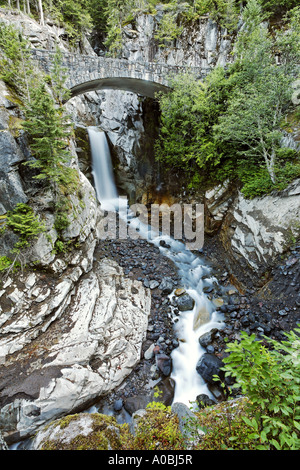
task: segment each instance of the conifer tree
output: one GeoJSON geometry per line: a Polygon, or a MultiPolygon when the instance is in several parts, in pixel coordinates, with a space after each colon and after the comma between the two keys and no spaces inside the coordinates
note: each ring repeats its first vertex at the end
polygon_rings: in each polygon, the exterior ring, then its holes
{"type": "Polygon", "coordinates": [[[31,101],[25,110],[26,120],[23,125],[24,128],[28,133],[30,137],[30,147],[36,160],[27,163],[32,167],[37,168],[41,171],[37,178],[42,179],[46,178],[50,182],[52,187],[56,190],[59,183],[64,183],[64,177],[67,171],[64,165],[71,160],[71,155],[67,148],[68,140],[70,133],[69,125],[60,107],[56,107],[54,100],[48,92],[43,81],[37,88],[32,91],[32,96],[31,101]]]}
{"type": "Polygon", "coordinates": [[[0,79],[4,80],[7,84],[11,86],[20,94],[22,98],[25,97],[29,102],[30,98],[31,79],[34,75],[30,52],[27,40],[25,40],[17,29],[13,26],[0,23],[0,79]]]}

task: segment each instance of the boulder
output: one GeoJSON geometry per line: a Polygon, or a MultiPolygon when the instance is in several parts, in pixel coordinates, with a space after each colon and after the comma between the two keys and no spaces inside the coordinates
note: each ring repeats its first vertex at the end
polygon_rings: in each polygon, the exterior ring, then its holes
{"type": "MultiPolygon", "coordinates": [[[[175,389],[175,382],[172,378],[168,377],[158,382],[155,388],[158,392],[159,396],[153,398],[154,401],[158,401],[163,403],[167,406],[171,405],[173,401],[175,389]]],[[[154,391],[153,394],[154,396],[154,391]]]]}
{"type": "Polygon", "coordinates": [[[215,337],[219,330],[216,328],[214,328],[209,331],[205,333],[199,337],[199,341],[200,345],[204,348],[207,348],[213,341],[215,337]]]}
{"type": "Polygon", "coordinates": [[[196,415],[188,408],[188,406],[182,403],[174,402],[171,407],[172,412],[177,415],[179,423],[179,428],[187,446],[189,449],[189,446],[195,445],[204,434],[204,432],[194,425],[195,420],[197,419],[196,415]]]}
{"type": "Polygon", "coordinates": [[[170,294],[173,290],[174,289],[174,285],[172,279],[168,277],[167,277],[163,279],[159,286],[160,291],[161,289],[162,294],[166,295],[170,294]]]}
{"type": "Polygon", "coordinates": [[[188,311],[193,309],[195,302],[193,298],[188,294],[187,293],[175,298],[175,303],[177,307],[180,311],[188,311]]]}
{"type": "Polygon", "coordinates": [[[151,290],[152,290],[158,287],[159,286],[159,282],[155,280],[150,280],[149,282],[149,286],[151,290]]]}
{"type": "Polygon", "coordinates": [[[260,197],[256,197],[250,200],[247,199],[239,192],[224,219],[220,235],[228,260],[228,264],[234,273],[240,270],[248,277],[252,274],[253,282],[257,284],[261,275],[273,265],[275,259],[285,251],[291,244],[291,240],[299,238],[300,228],[298,221],[300,217],[300,179],[298,178],[291,183],[285,190],[260,197]]]}
{"type": "Polygon", "coordinates": [[[196,399],[197,403],[200,409],[204,408],[208,406],[212,406],[216,404],[215,403],[208,395],[204,394],[201,394],[196,397],[196,399]]]}
{"type": "Polygon", "coordinates": [[[123,406],[123,400],[121,399],[119,399],[115,401],[113,407],[114,411],[118,412],[119,410],[120,412],[123,406]]]}
{"type": "Polygon", "coordinates": [[[131,416],[139,410],[145,409],[147,406],[152,400],[152,396],[150,395],[140,395],[136,396],[130,397],[124,400],[124,408],[131,416]]]}
{"type": "Polygon", "coordinates": [[[149,403],[153,402],[153,401],[162,403],[166,406],[170,406],[173,401],[175,389],[175,382],[172,378],[168,377],[166,379],[160,380],[148,395],[139,395],[130,397],[124,400],[124,408],[130,415],[134,415],[137,411],[145,409],[149,403]]]}
{"type": "Polygon", "coordinates": [[[208,353],[204,353],[199,360],[196,366],[196,370],[201,376],[208,384],[215,384],[214,376],[216,375],[220,377],[221,379],[224,378],[224,372],[220,370],[223,366],[223,362],[218,357],[213,354],[208,353]]]}
{"type": "Polygon", "coordinates": [[[157,368],[161,371],[163,375],[168,376],[170,375],[172,368],[172,362],[171,357],[165,354],[157,354],[156,357],[156,362],[157,368]]]}
{"type": "Polygon", "coordinates": [[[121,430],[114,417],[97,413],[93,414],[82,413],[67,416],[54,421],[49,425],[42,427],[37,433],[27,448],[27,450],[119,450],[122,446],[120,437],[121,435],[121,430]]]}

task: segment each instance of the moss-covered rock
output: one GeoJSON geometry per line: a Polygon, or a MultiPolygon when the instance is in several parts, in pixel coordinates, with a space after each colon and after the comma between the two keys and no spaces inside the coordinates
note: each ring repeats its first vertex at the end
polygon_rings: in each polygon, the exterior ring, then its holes
{"type": "Polygon", "coordinates": [[[127,425],[119,425],[113,417],[96,413],[92,414],[86,413],[79,414],[69,415],[63,418],[54,421],[40,430],[33,440],[30,446],[30,450],[109,450],[122,449],[121,434],[127,431],[127,425]]]}

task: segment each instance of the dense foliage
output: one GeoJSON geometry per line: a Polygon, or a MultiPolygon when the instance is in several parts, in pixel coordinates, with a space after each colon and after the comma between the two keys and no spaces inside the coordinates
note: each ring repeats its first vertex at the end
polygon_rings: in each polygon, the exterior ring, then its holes
{"type": "Polygon", "coordinates": [[[232,343],[228,345],[229,356],[224,359],[226,374],[236,379],[236,387],[240,388],[242,393],[248,397],[249,401],[246,408],[247,414],[242,418],[250,429],[249,438],[257,442],[256,447],[261,450],[275,449],[280,450],[300,450],[300,335],[300,328],[285,334],[288,340],[280,342],[267,338],[267,347],[253,335],[249,336],[242,331],[241,341],[232,343]]]}
{"type": "Polygon", "coordinates": [[[12,26],[0,23],[0,79],[4,80],[9,85],[13,87],[18,94],[25,97],[29,100],[30,98],[30,91],[34,78],[34,74],[30,54],[30,50],[27,42],[17,30],[12,26]]]}
{"type": "Polygon", "coordinates": [[[238,37],[235,47],[236,60],[226,71],[222,68],[215,68],[202,83],[188,74],[174,79],[172,92],[159,98],[162,113],[160,135],[156,147],[157,158],[170,168],[176,167],[184,171],[191,186],[220,182],[227,178],[236,179],[242,183],[242,190],[248,198],[268,192],[272,189],[283,189],[289,181],[300,174],[300,161],[296,150],[281,147],[286,118],[295,110],[292,100],[293,88],[300,58],[300,8],[293,9],[285,20],[285,28],[272,34],[263,22],[265,16],[260,4],[255,0],[249,0],[243,14],[244,28],[238,37]],[[277,63],[273,53],[274,49],[280,51],[280,64],[277,63]]]}
{"type": "MultiPolygon", "coordinates": [[[[161,46],[171,41],[180,35],[186,23],[197,20],[201,15],[208,14],[215,20],[230,31],[234,31],[237,27],[241,5],[246,5],[249,1],[223,0],[129,0],[125,2],[118,0],[24,0],[0,0],[0,5],[21,9],[44,22],[44,16],[49,17],[65,27],[66,33],[72,45],[82,38],[83,34],[93,29],[104,32],[106,36],[106,45],[112,55],[120,53],[122,40],[122,27],[127,23],[133,21],[140,12],[155,15],[160,8],[166,12],[156,32],[156,38],[161,46]]],[[[298,5],[298,0],[259,0],[264,12],[270,17],[280,15],[298,5]]]]}
{"type": "Polygon", "coordinates": [[[28,254],[30,251],[32,243],[41,233],[45,231],[45,227],[43,222],[41,222],[39,216],[35,214],[33,208],[23,203],[18,203],[13,211],[8,211],[6,215],[5,225],[2,230],[5,231],[7,227],[12,230],[18,237],[18,240],[11,251],[11,255],[12,259],[6,256],[0,257],[0,272],[4,271],[7,277],[12,269],[19,267],[24,268],[28,254]]]}

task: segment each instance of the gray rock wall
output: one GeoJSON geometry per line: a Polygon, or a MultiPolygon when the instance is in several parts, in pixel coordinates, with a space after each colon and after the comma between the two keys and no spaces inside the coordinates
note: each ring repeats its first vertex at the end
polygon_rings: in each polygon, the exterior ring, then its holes
{"type": "Polygon", "coordinates": [[[20,114],[15,99],[7,87],[4,82],[0,81],[0,215],[5,214],[8,210],[12,210],[18,202],[26,203],[28,198],[25,192],[25,184],[21,177],[19,170],[21,163],[25,161],[26,157],[23,152],[18,137],[22,133],[14,127],[21,121],[20,114]]]}
{"type": "Polygon", "coordinates": [[[27,274],[18,280],[10,279],[2,296],[3,305],[8,307],[1,314],[0,356],[4,365],[0,366],[0,426],[8,442],[14,442],[34,434],[40,426],[52,420],[80,409],[84,409],[96,399],[108,393],[121,383],[140,359],[142,342],[145,338],[151,302],[150,292],[138,281],[127,279],[116,262],[104,259],[92,270],[90,265],[93,249],[84,257],[74,252],[67,268],[57,281],[53,276],[36,273],[27,274]]]}
{"type": "Polygon", "coordinates": [[[237,272],[239,268],[249,274],[256,281],[270,268],[278,256],[284,253],[300,235],[300,180],[296,179],[285,190],[249,200],[245,199],[242,194],[230,186],[228,182],[206,192],[206,212],[208,232],[214,234],[218,234],[225,250],[225,255],[233,272],[237,272]]]}
{"type": "Polygon", "coordinates": [[[123,49],[122,56],[131,62],[136,62],[153,61],[159,63],[165,63],[169,65],[176,66],[198,67],[203,70],[206,70],[217,65],[224,66],[233,60],[231,53],[234,40],[230,38],[226,29],[220,27],[207,16],[202,17],[192,24],[186,26],[180,36],[170,43],[160,47],[154,37],[160,22],[162,15],[162,11],[155,15],[145,14],[137,17],[134,24],[129,24],[124,27],[123,40],[123,49]]]}

